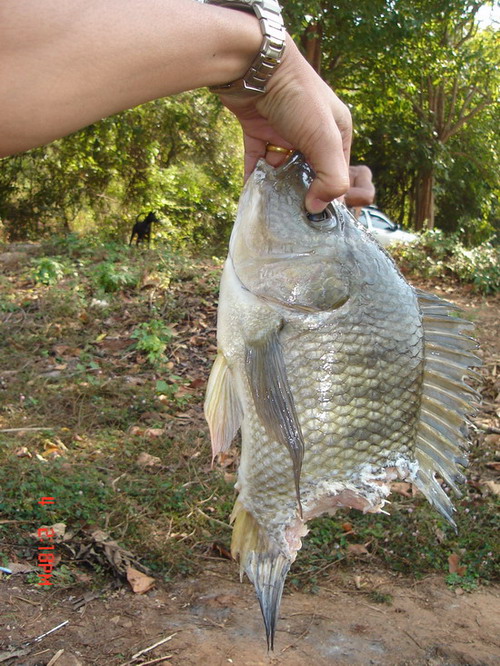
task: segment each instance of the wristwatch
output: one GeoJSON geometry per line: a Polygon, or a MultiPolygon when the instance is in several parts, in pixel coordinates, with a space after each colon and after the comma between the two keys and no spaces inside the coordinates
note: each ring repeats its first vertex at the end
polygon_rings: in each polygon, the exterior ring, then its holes
{"type": "Polygon", "coordinates": [[[263,41],[259,52],[248,71],[243,78],[221,85],[209,87],[211,91],[222,94],[233,93],[245,93],[254,94],[265,93],[267,83],[281,62],[285,48],[285,29],[280,6],[276,0],[205,0],[206,3],[254,13],[258,17],[263,37],[263,41]]]}

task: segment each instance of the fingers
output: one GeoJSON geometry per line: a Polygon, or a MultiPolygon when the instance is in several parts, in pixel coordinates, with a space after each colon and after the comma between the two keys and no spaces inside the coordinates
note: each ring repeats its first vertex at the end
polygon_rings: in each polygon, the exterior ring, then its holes
{"type": "Polygon", "coordinates": [[[352,132],[352,123],[349,110],[303,58],[292,40],[288,37],[284,60],[271,78],[265,95],[252,97],[221,95],[221,100],[238,118],[243,128],[245,144],[245,180],[250,175],[260,158],[265,158],[270,165],[279,166],[287,159],[287,154],[266,150],[269,143],[279,147],[300,150],[316,172],[316,176],[306,196],[305,205],[310,213],[322,212],[330,201],[343,195],[349,187],[348,165],[352,132]]]}
{"type": "Polygon", "coordinates": [[[305,204],[310,213],[321,213],[331,200],[344,194],[349,186],[348,166],[352,132],[352,120],[348,109],[305,60],[291,39],[288,39],[284,62],[270,80],[267,94],[256,104],[259,111],[289,144],[302,152],[317,174],[307,194],[305,204]]]}
{"type": "Polygon", "coordinates": [[[245,182],[253,171],[259,159],[265,159],[272,167],[277,167],[284,163],[293,150],[293,147],[287,142],[280,138],[275,138],[276,144],[269,141],[264,141],[245,134],[244,137],[244,148],[245,152],[244,163],[244,176],[245,182]]]}
{"type": "Polygon", "coordinates": [[[311,141],[307,150],[303,151],[307,160],[314,169],[316,176],[306,196],[305,205],[308,211],[314,214],[322,212],[330,201],[345,194],[349,187],[349,173],[348,168],[351,136],[350,129],[346,127],[343,134],[340,129],[335,123],[330,136],[321,135],[321,139],[317,142],[311,141]]]}

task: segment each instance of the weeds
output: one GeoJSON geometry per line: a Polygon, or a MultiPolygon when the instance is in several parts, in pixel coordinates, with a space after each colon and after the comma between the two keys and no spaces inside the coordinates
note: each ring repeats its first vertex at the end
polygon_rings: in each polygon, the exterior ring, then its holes
{"type": "Polygon", "coordinates": [[[148,361],[154,366],[158,366],[166,361],[164,354],[168,344],[174,336],[174,332],[159,319],[155,319],[148,322],[143,322],[136,327],[131,335],[133,339],[137,340],[135,347],[136,349],[145,353],[148,361]]]}
{"type": "Polygon", "coordinates": [[[33,265],[32,278],[36,283],[47,285],[53,285],[59,282],[64,277],[64,268],[63,264],[55,259],[48,257],[44,257],[32,260],[33,265]]]}
{"type": "Polygon", "coordinates": [[[402,268],[411,274],[415,274],[425,278],[437,278],[450,277],[461,282],[472,284],[476,291],[486,294],[494,294],[500,290],[500,253],[498,248],[487,242],[468,250],[459,239],[458,235],[446,234],[439,229],[435,229],[421,234],[416,242],[406,245],[395,246],[392,252],[402,268]]]}
{"type": "Polygon", "coordinates": [[[105,261],[98,264],[93,273],[93,278],[97,287],[106,293],[112,293],[124,289],[129,289],[134,288],[138,285],[139,279],[139,274],[129,266],[116,264],[110,261],[105,261]]]}

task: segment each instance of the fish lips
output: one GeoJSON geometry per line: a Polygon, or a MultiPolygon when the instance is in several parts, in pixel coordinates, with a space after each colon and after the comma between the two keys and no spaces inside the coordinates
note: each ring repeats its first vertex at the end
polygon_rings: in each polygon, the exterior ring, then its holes
{"type": "MultiPolygon", "coordinates": [[[[285,182],[290,183],[295,179],[295,189],[301,192],[305,195],[316,175],[314,170],[307,162],[301,151],[295,151],[283,164],[277,167],[270,166],[264,159],[259,160],[254,173],[255,182],[259,182],[265,179],[276,187],[285,182]]],[[[340,205],[335,206],[331,201],[322,213],[314,214],[307,212],[304,205],[305,221],[313,230],[327,232],[331,231],[337,226],[344,226],[344,217],[340,205]]]]}

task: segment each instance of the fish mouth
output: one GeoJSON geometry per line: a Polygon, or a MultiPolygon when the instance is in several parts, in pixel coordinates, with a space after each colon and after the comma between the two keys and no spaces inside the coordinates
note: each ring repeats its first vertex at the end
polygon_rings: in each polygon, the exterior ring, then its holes
{"type": "Polygon", "coordinates": [[[263,177],[270,177],[276,180],[281,180],[289,176],[291,171],[296,171],[301,178],[304,188],[308,189],[315,176],[315,173],[311,166],[307,163],[303,155],[300,151],[296,151],[278,167],[274,167],[267,163],[264,159],[260,159],[257,164],[256,171],[263,177]]]}
{"type": "Polygon", "coordinates": [[[284,163],[275,169],[275,178],[280,179],[288,177],[291,171],[296,171],[298,176],[300,177],[305,188],[308,189],[315,176],[315,172],[305,159],[304,155],[299,151],[295,151],[284,163]]]}

